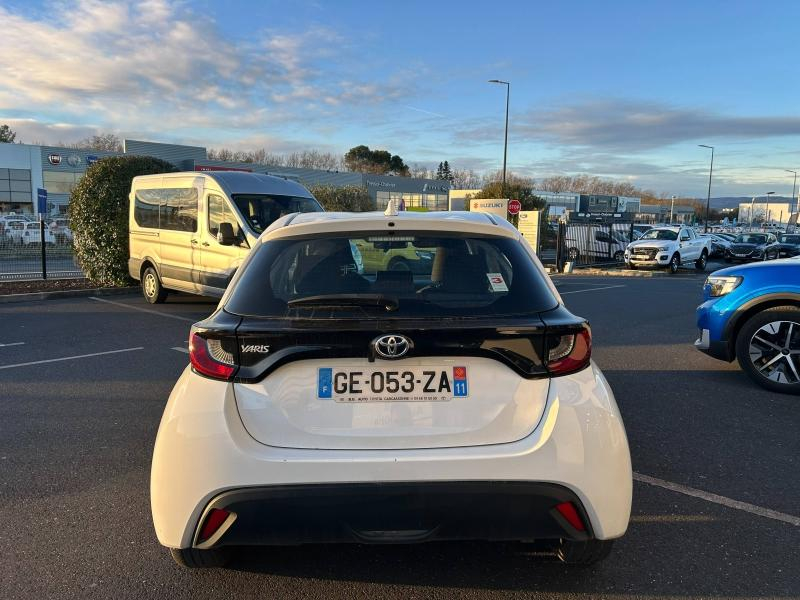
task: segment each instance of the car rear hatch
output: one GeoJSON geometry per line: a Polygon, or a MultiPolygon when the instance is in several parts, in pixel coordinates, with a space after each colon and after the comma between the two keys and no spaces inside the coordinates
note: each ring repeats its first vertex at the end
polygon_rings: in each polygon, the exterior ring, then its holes
{"type": "Polygon", "coordinates": [[[381,330],[328,327],[324,330],[295,330],[275,334],[275,323],[244,322],[237,330],[242,363],[233,389],[244,426],[256,440],[269,445],[297,448],[358,449],[425,448],[493,444],[515,441],[533,432],[543,413],[550,385],[541,357],[545,331],[542,321],[505,328],[465,327],[461,324],[433,329],[399,325],[381,330]],[[411,346],[402,359],[388,360],[375,355],[376,340],[383,338],[411,346]]]}
{"type": "Polygon", "coordinates": [[[471,446],[513,442],[530,434],[541,420],[548,399],[549,377],[584,368],[589,362],[590,340],[588,326],[560,305],[544,275],[520,243],[508,235],[480,235],[455,232],[360,232],[354,233],[320,233],[264,243],[248,258],[215,320],[195,327],[192,355],[197,370],[234,381],[234,395],[244,426],[256,441],[272,446],[311,449],[402,449],[471,446]],[[229,319],[240,319],[232,329],[229,319]]]}

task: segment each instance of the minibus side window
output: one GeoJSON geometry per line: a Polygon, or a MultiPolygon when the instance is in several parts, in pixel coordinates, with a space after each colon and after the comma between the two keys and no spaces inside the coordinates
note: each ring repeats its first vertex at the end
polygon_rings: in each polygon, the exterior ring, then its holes
{"type": "Polygon", "coordinates": [[[161,200],[161,190],[155,189],[140,189],[135,191],[134,218],[135,222],[141,227],[148,228],[159,228],[159,207],[161,200]]]}
{"type": "Polygon", "coordinates": [[[197,232],[198,204],[198,192],[196,188],[174,188],[161,190],[162,200],[160,223],[161,229],[186,232],[197,232]]]}
{"type": "Polygon", "coordinates": [[[219,230],[219,224],[222,222],[227,222],[232,224],[236,237],[239,238],[241,233],[239,225],[237,220],[228,206],[224,198],[215,194],[208,194],[208,231],[215,238],[219,230]]]}

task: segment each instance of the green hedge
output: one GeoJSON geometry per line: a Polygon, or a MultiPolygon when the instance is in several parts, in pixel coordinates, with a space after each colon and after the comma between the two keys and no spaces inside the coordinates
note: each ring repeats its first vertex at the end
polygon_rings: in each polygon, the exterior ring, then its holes
{"type": "Polygon", "coordinates": [[[135,156],[104,157],[90,166],[71,194],[68,209],[70,225],[74,235],[74,248],[77,260],[86,275],[92,282],[106,286],[123,286],[132,283],[128,273],[129,243],[129,194],[133,176],[171,172],[177,170],[169,163],[156,158],[135,156]]]}
{"type": "Polygon", "coordinates": [[[363,188],[356,186],[348,186],[340,187],[325,185],[317,185],[309,188],[312,193],[326,211],[343,212],[359,212],[376,210],[376,204],[370,197],[368,192],[363,188]]]}

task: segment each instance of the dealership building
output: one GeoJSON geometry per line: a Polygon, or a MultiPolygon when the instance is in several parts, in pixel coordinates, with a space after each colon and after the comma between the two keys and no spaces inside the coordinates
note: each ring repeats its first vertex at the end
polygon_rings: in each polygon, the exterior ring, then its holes
{"type": "Polygon", "coordinates": [[[168,161],[181,171],[237,170],[272,175],[296,181],[304,185],[358,186],[367,190],[379,209],[385,208],[391,199],[403,200],[407,208],[434,210],[448,210],[449,181],[274,166],[263,164],[210,160],[204,147],[157,143],[124,139],[123,152],[118,153],[50,146],[0,143],[0,214],[33,214],[37,212],[37,197],[46,191],[47,213],[64,213],[72,190],[90,165],[103,157],[126,155],[150,156],[168,161]]]}

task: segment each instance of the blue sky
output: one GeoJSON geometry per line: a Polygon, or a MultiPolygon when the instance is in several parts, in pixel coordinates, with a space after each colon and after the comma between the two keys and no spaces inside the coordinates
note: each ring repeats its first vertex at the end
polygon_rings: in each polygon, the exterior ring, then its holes
{"type": "Polygon", "coordinates": [[[98,131],[113,131],[125,137],[281,152],[314,148],[341,153],[360,143],[398,153],[409,163],[432,165],[446,159],[457,167],[488,171],[501,167],[505,88],[485,82],[493,77],[511,81],[509,169],[531,177],[580,173],[622,179],[660,193],[704,197],[709,155],[698,143],[716,145],[714,195],[790,194],[793,180],[783,169],[800,169],[800,126],[796,31],[800,2],[451,2],[241,1],[181,0],[42,2],[0,0],[0,22],[6,23],[0,42],[0,122],[9,122],[24,142],[70,142],[98,131]]]}

